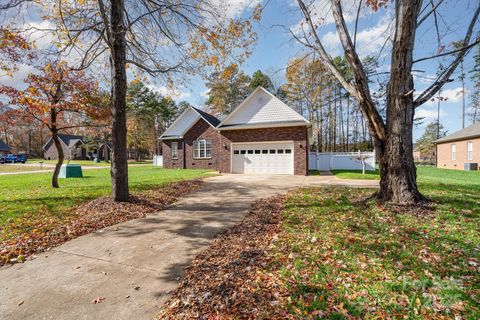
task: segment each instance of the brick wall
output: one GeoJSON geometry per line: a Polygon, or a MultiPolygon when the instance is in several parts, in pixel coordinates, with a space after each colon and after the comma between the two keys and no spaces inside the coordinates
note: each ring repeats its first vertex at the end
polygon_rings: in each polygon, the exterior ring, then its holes
{"type": "Polygon", "coordinates": [[[185,156],[186,168],[193,168],[191,169],[199,168],[206,169],[219,170],[220,146],[220,137],[218,132],[210,125],[201,118],[184,136],[185,146],[185,156]],[[195,159],[193,156],[193,142],[202,139],[211,140],[212,144],[212,153],[211,158],[205,159],[195,159]]]}
{"type": "Polygon", "coordinates": [[[200,119],[186,133],[183,140],[165,140],[162,144],[164,168],[197,168],[218,170],[218,166],[220,153],[219,149],[220,145],[219,141],[220,137],[218,133],[215,129],[202,119],[200,119]],[[212,140],[212,154],[211,158],[205,159],[195,159],[193,156],[193,142],[200,139],[212,140]],[[178,142],[178,160],[171,159],[171,142],[178,142]],[[183,149],[183,148],[185,148],[185,154],[183,149]],[[184,164],[184,159],[185,161],[185,167],[184,164]]]}
{"type": "Polygon", "coordinates": [[[183,168],[183,146],[185,146],[185,168],[199,168],[216,170],[221,172],[230,173],[230,153],[231,143],[240,142],[284,141],[294,141],[294,175],[306,175],[308,172],[307,161],[308,150],[307,129],[303,126],[276,128],[233,130],[218,132],[206,122],[201,118],[185,135],[183,140],[165,140],[162,144],[164,168],[183,168]],[[208,159],[195,159],[193,156],[193,142],[200,139],[212,140],[212,156],[208,159]],[[171,160],[171,142],[178,141],[178,160],[171,160]]]}
{"type": "Polygon", "coordinates": [[[164,140],[162,143],[163,165],[166,168],[183,168],[183,142],[180,140],[164,140]],[[178,144],[178,159],[172,159],[171,146],[172,141],[173,142],[177,142],[178,144]]]}
{"type": "Polygon", "coordinates": [[[456,169],[463,170],[464,168],[464,163],[469,162],[475,162],[480,164],[480,138],[475,138],[475,139],[447,142],[437,145],[437,167],[440,168],[456,169]],[[473,156],[472,160],[468,160],[467,147],[468,142],[473,142],[473,156]],[[454,143],[456,146],[456,160],[452,160],[452,154],[451,150],[454,143]]]}
{"type": "Polygon", "coordinates": [[[221,131],[221,154],[219,171],[229,173],[230,169],[231,143],[246,142],[279,141],[294,141],[294,175],[307,175],[308,171],[307,163],[308,147],[308,141],[307,128],[304,126],[296,126],[294,127],[270,128],[221,131]]]}

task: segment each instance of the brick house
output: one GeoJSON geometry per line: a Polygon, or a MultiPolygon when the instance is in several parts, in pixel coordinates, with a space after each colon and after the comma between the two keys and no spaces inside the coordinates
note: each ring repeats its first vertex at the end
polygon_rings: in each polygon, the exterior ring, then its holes
{"type": "Polygon", "coordinates": [[[0,156],[9,154],[11,150],[11,148],[2,140],[0,140],[0,156]]]}
{"type": "Polygon", "coordinates": [[[466,163],[477,163],[480,167],[480,123],[477,123],[435,141],[437,152],[437,167],[440,168],[456,169],[463,170],[466,163]]]}
{"type": "Polygon", "coordinates": [[[245,99],[233,112],[221,121],[217,118],[203,111],[193,107],[187,108],[165,132],[161,137],[163,154],[163,165],[167,168],[199,168],[210,169],[226,173],[269,174],[285,174],[306,175],[308,171],[308,162],[310,123],[302,116],[289,107],[262,87],[258,87],[254,92],[245,99]]]}
{"type": "MultiPolygon", "coordinates": [[[[65,160],[83,160],[87,159],[87,153],[84,147],[85,142],[85,138],[83,136],[60,134],[58,134],[59,139],[64,153],[65,160]]],[[[44,155],[44,159],[49,160],[58,159],[58,153],[52,138],[51,137],[43,147],[44,155]]]]}

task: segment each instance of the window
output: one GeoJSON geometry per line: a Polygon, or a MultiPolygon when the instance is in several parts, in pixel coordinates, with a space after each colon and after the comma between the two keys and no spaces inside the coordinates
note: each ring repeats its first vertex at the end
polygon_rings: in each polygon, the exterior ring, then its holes
{"type": "Polygon", "coordinates": [[[473,160],[473,144],[472,142],[468,142],[467,145],[467,152],[468,160],[473,160]]]}
{"type": "Polygon", "coordinates": [[[246,154],[246,150],[241,150],[241,154],[246,154]]]}
{"type": "Polygon", "coordinates": [[[253,150],[248,150],[247,153],[249,154],[253,154],[253,150]]]}
{"type": "Polygon", "coordinates": [[[171,153],[172,159],[178,159],[178,142],[172,142],[171,145],[171,153]]]}
{"type": "Polygon", "coordinates": [[[291,151],[293,150],[289,149],[285,149],[285,153],[287,154],[291,154],[291,151]]]}
{"type": "Polygon", "coordinates": [[[202,140],[198,140],[193,142],[193,158],[202,159],[211,158],[212,148],[211,140],[207,140],[203,139],[202,140]]]}
{"type": "Polygon", "coordinates": [[[259,150],[255,150],[255,154],[260,154],[262,152],[259,150]]]}
{"type": "Polygon", "coordinates": [[[284,150],[282,149],[278,149],[277,152],[277,154],[283,154],[284,152],[284,150]]]}
{"type": "Polygon", "coordinates": [[[272,149],[268,152],[271,154],[275,154],[276,152],[276,150],[274,149],[272,149]]]}
{"type": "Polygon", "coordinates": [[[264,149],[263,151],[262,149],[262,154],[268,154],[268,150],[264,149]]]}
{"type": "Polygon", "coordinates": [[[238,154],[237,155],[239,154],[239,150],[234,150],[234,154],[238,154]]]}
{"type": "Polygon", "coordinates": [[[453,144],[451,146],[451,160],[456,160],[456,146],[457,145],[453,144]]]}

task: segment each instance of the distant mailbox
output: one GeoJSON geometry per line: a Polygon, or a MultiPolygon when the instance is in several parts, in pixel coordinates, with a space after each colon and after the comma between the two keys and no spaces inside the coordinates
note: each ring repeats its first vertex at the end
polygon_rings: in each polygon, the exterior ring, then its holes
{"type": "Polygon", "coordinates": [[[60,170],[59,177],[60,178],[81,178],[83,177],[81,165],[75,164],[63,164],[60,170]]]}
{"type": "Polygon", "coordinates": [[[464,170],[467,171],[474,171],[478,170],[478,163],[464,163],[464,170]]]}

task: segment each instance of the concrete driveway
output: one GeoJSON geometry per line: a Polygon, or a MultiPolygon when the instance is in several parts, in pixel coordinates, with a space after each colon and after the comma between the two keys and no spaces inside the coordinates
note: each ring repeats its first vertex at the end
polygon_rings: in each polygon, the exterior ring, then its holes
{"type": "Polygon", "coordinates": [[[70,241],[25,263],[0,268],[0,319],[152,319],[162,303],[178,284],[185,268],[200,250],[204,249],[215,235],[229,226],[241,220],[255,200],[304,186],[323,185],[376,186],[376,181],[356,181],[340,180],[330,176],[273,176],[223,175],[206,179],[206,183],[197,191],[187,196],[170,208],[147,217],[116,225],[70,241]],[[96,305],[92,301],[99,297],[104,298],[96,305]]]}

